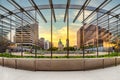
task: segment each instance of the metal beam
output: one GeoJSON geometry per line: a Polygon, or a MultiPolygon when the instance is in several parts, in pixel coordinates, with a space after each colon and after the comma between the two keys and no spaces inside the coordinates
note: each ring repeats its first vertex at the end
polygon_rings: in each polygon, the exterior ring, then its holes
{"type": "Polygon", "coordinates": [[[18,18],[25,21],[26,22],[30,24],[29,22],[23,19],[19,16],[14,13],[8,9],[1,5],[0,6],[0,7],[3,11],[7,13],[7,11],[9,15],[14,15],[18,18]]]}
{"type": "MultiPolygon", "coordinates": [[[[110,13],[118,7],[120,6],[120,4],[117,5],[108,11],[104,13],[104,14],[97,18],[100,19],[101,18],[106,14],[110,15],[110,13]]],[[[96,21],[98,19],[96,19],[91,22],[90,23],[90,24],[96,21]]]]}
{"type": "Polygon", "coordinates": [[[101,24],[107,21],[108,20],[118,16],[119,14],[120,16],[120,13],[116,15],[111,17],[112,18],[110,18],[99,23],[97,24],[101,24]]]}
{"type": "MultiPolygon", "coordinates": [[[[3,31],[7,31],[10,32],[10,30],[8,29],[3,29],[3,31]]],[[[1,30],[2,30],[2,26],[0,29],[1,30]]]]}
{"type": "MultiPolygon", "coordinates": [[[[110,32],[113,34],[117,33],[117,30],[114,30],[110,32]]],[[[119,28],[118,30],[120,30],[119,28]]]]}
{"type": "Polygon", "coordinates": [[[33,18],[35,17],[33,17],[23,8],[14,0],[6,0],[10,3],[16,8],[22,12],[23,12],[24,16],[25,15],[30,19],[34,21],[37,21],[33,18]]]}
{"type": "Polygon", "coordinates": [[[4,33],[9,33],[9,31],[3,30],[4,33]]]}
{"type": "Polygon", "coordinates": [[[88,19],[101,9],[113,0],[105,0],[93,11],[90,15],[88,15],[86,19],[83,20],[86,21],[88,19]]]}
{"type": "MultiPolygon", "coordinates": [[[[100,24],[99,22],[99,26],[106,26],[107,25],[106,22],[108,19],[104,21],[103,20],[100,24]]],[[[111,24],[112,24],[116,22],[117,21],[119,20],[117,20],[110,23],[111,24]]],[[[109,17],[109,20],[113,18],[115,17],[111,17],[110,19],[109,17]]]]}
{"type": "Polygon", "coordinates": [[[86,0],[82,7],[80,9],[78,13],[74,19],[73,22],[74,23],[81,14],[83,11],[83,9],[85,9],[91,0],[86,0]]]}
{"type": "Polygon", "coordinates": [[[52,52],[53,44],[53,21],[52,12],[52,8],[51,11],[51,59],[53,56],[53,50],[52,52]]]}
{"type": "MultiPolygon", "coordinates": [[[[3,26],[3,28],[9,29],[9,27],[4,25],[0,25],[0,27],[3,26]]],[[[15,28],[10,28],[13,29],[15,28]]]]}
{"type": "Polygon", "coordinates": [[[8,34],[9,33],[1,32],[0,35],[4,35],[4,36],[8,34]]]}
{"type": "Polygon", "coordinates": [[[56,22],[55,12],[54,9],[53,5],[52,0],[49,0],[50,8],[51,8],[53,17],[55,22],[56,22]]]}
{"type": "Polygon", "coordinates": [[[0,23],[6,24],[6,25],[10,26],[10,25],[14,27],[17,27],[14,25],[4,21],[0,21],[0,23]]]}
{"type": "Polygon", "coordinates": [[[118,26],[120,26],[120,24],[118,24],[113,27],[115,28],[110,28],[110,31],[115,31],[117,29],[114,29],[118,26]]]}
{"type": "MultiPolygon", "coordinates": [[[[110,25],[116,23],[120,20],[116,20],[116,21],[109,23],[110,27],[112,26],[110,25]]],[[[107,26],[107,24],[103,25],[103,26],[107,26]]],[[[115,25],[113,26],[111,27],[113,27],[117,26],[115,25]]],[[[107,27],[103,27],[105,28],[107,27]]]]}
{"type": "Polygon", "coordinates": [[[16,24],[20,24],[20,23],[12,19],[8,18],[8,17],[1,14],[0,15],[1,19],[5,19],[10,20],[16,24]]]}
{"type": "Polygon", "coordinates": [[[70,4],[70,0],[67,0],[66,11],[65,9],[64,21],[65,23],[67,15],[70,4]]]}
{"type": "MultiPolygon", "coordinates": [[[[65,9],[66,8],[66,4],[54,4],[54,9],[65,9]]],[[[69,9],[73,9],[77,10],[81,9],[79,8],[82,7],[82,5],[75,5],[71,4],[69,7],[69,9]]],[[[37,5],[40,10],[51,9],[49,5],[37,5]]],[[[97,7],[87,6],[86,6],[85,10],[92,11],[94,11],[96,8],[97,7]]],[[[35,9],[31,6],[27,6],[29,7],[25,7],[23,8],[27,11],[34,11],[35,9]]],[[[17,9],[13,10],[12,13],[13,11],[15,15],[16,14],[22,13],[17,9]]],[[[106,13],[108,11],[104,9],[102,9],[98,11],[100,12],[98,13],[106,13]]],[[[8,15],[6,14],[3,15],[9,16],[9,13],[8,15]]],[[[117,13],[112,12],[113,13],[114,13],[115,16],[116,14],[117,13]]],[[[110,14],[112,17],[113,15],[112,13],[112,15],[110,14]]],[[[120,17],[119,16],[119,18],[120,18],[120,17]]]]}
{"type": "Polygon", "coordinates": [[[35,0],[29,0],[29,1],[33,7],[34,7],[37,12],[42,18],[47,24],[47,21],[42,13],[34,1],[35,0]]]}

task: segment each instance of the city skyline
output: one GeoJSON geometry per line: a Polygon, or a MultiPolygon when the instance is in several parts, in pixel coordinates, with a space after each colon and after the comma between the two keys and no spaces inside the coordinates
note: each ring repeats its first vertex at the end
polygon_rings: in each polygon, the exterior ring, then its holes
{"type": "MultiPolygon", "coordinates": [[[[64,24],[63,20],[65,12],[65,9],[55,9],[55,11],[57,22],[53,22],[53,43],[56,47],[57,45],[57,43],[60,38],[65,46],[66,43],[67,31],[67,25],[66,21],[64,24]]],[[[77,19],[76,23],[72,23],[72,22],[79,10],[75,9],[71,9],[69,10],[70,16],[69,20],[70,26],[69,25],[70,29],[69,33],[70,41],[69,39],[70,43],[70,46],[73,46],[77,44],[77,38],[76,40],[77,35],[76,33],[78,29],[82,26],[82,22],[81,24],[83,18],[82,15],[78,17],[78,21],[77,19]]],[[[47,10],[41,10],[41,11],[44,15],[48,22],[46,23],[44,22],[40,16],[39,17],[37,13],[37,19],[39,23],[39,38],[42,37],[46,38],[47,40],[51,41],[50,30],[51,26],[50,28],[50,9],[45,9],[47,10]]],[[[0,3],[2,4],[9,9],[13,10],[16,9],[14,6],[10,6],[12,5],[5,0],[2,0],[0,3]],[[9,5],[5,5],[6,2],[9,5]]],[[[115,0],[117,1],[112,1],[109,5],[104,7],[103,9],[104,9],[108,10],[112,8],[112,6],[114,6],[118,4],[119,2],[119,0],[115,0]]],[[[31,5],[27,0],[23,3],[21,3],[24,0],[16,0],[17,3],[20,3],[20,5],[24,6],[22,7],[31,6],[31,5]]],[[[35,3],[38,5],[45,4],[45,5],[49,4],[49,1],[47,0],[35,0],[35,3]]],[[[71,4],[77,5],[81,5],[86,1],[78,0],[71,0],[71,4]]],[[[91,1],[89,6],[97,7],[99,6],[98,4],[102,2],[102,0],[98,2],[97,2],[98,0],[94,1],[91,1]],[[97,4],[94,4],[95,3],[97,4]]],[[[59,4],[58,3],[60,4],[67,3],[67,0],[63,0],[57,1],[59,0],[53,0],[54,5],[55,4],[59,4]]],[[[87,17],[92,11],[85,10],[85,17],[87,17]]],[[[34,17],[34,13],[36,12],[32,11],[31,12],[34,17]]],[[[13,30],[12,34],[14,37],[14,33],[15,33],[13,30]]],[[[87,22],[91,21],[91,18],[90,18],[87,22]]],[[[10,37],[10,33],[9,32],[8,37],[10,37]]],[[[92,17],[92,18],[95,17],[96,17],[96,15],[92,17]]],[[[2,13],[3,15],[3,11],[0,11],[2,13]]],[[[119,12],[120,11],[116,12],[119,13],[119,12]]]]}

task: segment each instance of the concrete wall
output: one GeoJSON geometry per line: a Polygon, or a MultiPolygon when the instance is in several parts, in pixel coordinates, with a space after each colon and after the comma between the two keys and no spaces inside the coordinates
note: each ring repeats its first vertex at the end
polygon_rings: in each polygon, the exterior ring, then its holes
{"type": "Polygon", "coordinates": [[[50,70],[51,64],[51,60],[44,59],[42,60],[37,59],[36,62],[36,69],[37,71],[42,70],[50,70]]]}
{"type": "Polygon", "coordinates": [[[16,68],[16,62],[14,58],[4,58],[4,66],[14,68],[16,68]]]}
{"type": "Polygon", "coordinates": [[[35,70],[38,71],[46,70],[51,71],[61,70],[63,71],[68,70],[66,71],[70,70],[68,71],[75,70],[88,70],[101,68],[113,66],[118,65],[120,64],[120,57],[116,57],[118,58],[92,58],[76,59],[39,59],[23,58],[0,58],[0,65],[1,65],[18,69],[30,70],[35,71],[35,70]],[[3,64],[4,62],[4,65],[3,64]]]}
{"type": "Polygon", "coordinates": [[[115,66],[115,62],[116,64],[115,59],[116,58],[105,58],[104,61],[104,67],[106,67],[115,66]]]}
{"type": "Polygon", "coordinates": [[[103,59],[101,58],[94,58],[96,59],[93,58],[89,59],[85,59],[84,65],[85,63],[85,68],[84,66],[85,70],[93,69],[102,68],[103,68],[103,59]]]}
{"type": "Polygon", "coordinates": [[[119,65],[120,63],[120,57],[118,57],[117,60],[117,65],[119,65]]]}
{"type": "Polygon", "coordinates": [[[0,65],[3,65],[2,58],[1,56],[0,59],[0,65]]]}
{"type": "Polygon", "coordinates": [[[72,69],[71,70],[84,70],[84,59],[73,59],[73,60],[68,60],[68,62],[69,63],[67,67],[68,67],[68,70],[72,69]],[[69,66],[69,67],[68,66],[69,66]]]}
{"type": "Polygon", "coordinates": [[[35,68],[35,60],[33,59],[15,59],[17,60],[17,64],[16,68],[19,69],[29,70],[33,70],[34,72],[35,68]]]}

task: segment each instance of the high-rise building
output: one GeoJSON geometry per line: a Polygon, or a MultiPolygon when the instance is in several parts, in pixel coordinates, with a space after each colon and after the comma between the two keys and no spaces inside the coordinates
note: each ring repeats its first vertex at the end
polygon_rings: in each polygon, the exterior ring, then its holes
{"type": "Polygon", "coordinates": [[[45,46],[44,42],[45,44],[45,39],[44,38],[40,38],[38,42],[38,44],[40,47],[40,48],[44,49],[44,44],[45,46]]]}
{"type": "Polygon", "coordinates": [[[48,40],[47,39],[44,43],[44,49],[46,49],[46,50],[50,48],[50,45],[48,40]]]}
{"type": "Polygon", "coordinates": [[[98,27],[95,25],[90,25],[86,24],[80,28],[77,32],[77,48],[79,48],[83,46],[83,45],[86,46],[91,46],[89,45],[96,46],[97,44],[97,40],[99,45],[97,46],[104,46],[102,47],[106,46],[104,44],[108,42],[108,41],[112,36],[112,35],[109,31],[104,28],[100,27],[98,27]]]}
{"type": "Polygon", "coordinates": [[[14,39],[14,40],[17,44],[18,45],[29,46],[37,44],[38,40],[38,25],[36,22],[35,24],[27,25],[18,27],[17,29],[16,27],[16,33],[14,39]]]}

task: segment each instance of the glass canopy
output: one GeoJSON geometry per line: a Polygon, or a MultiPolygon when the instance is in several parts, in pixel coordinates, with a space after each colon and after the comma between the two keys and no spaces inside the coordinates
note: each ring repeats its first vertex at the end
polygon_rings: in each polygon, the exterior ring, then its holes
{"type": "Polygon", "coordinates": [[[110,32],[114,37],[108,39],[113,41],[120,36],[120,1],[118,0],[0,0],[0,35],[4,36],[8,36],[8,39],[12,42],[14,42],[14,37],[16,32],[16,28],[18,28],[21,26],[32,25],[30,24],[38,23],[39,25],[39,38],[43,37],[52,42],[54,46],[57,46],[58,44],[59,39],[63,39],[63,44],[67,46],[72,46],[77,45],[77,40],[76,36],[77,32],[82,26],[87,24],[92,25],[96,25],[99,30],[99,28],[104,28],[110,32]],[[72,36],[74,36],[73,39],[69,39],[72,36]],[[68,40],[68,44],[70,45],[67,45],[67,40],[68,40]],[[52,27],[53,29],[50,28],[52,27]],[[50,36],[53,35],[52,37],[50,36]]]}

